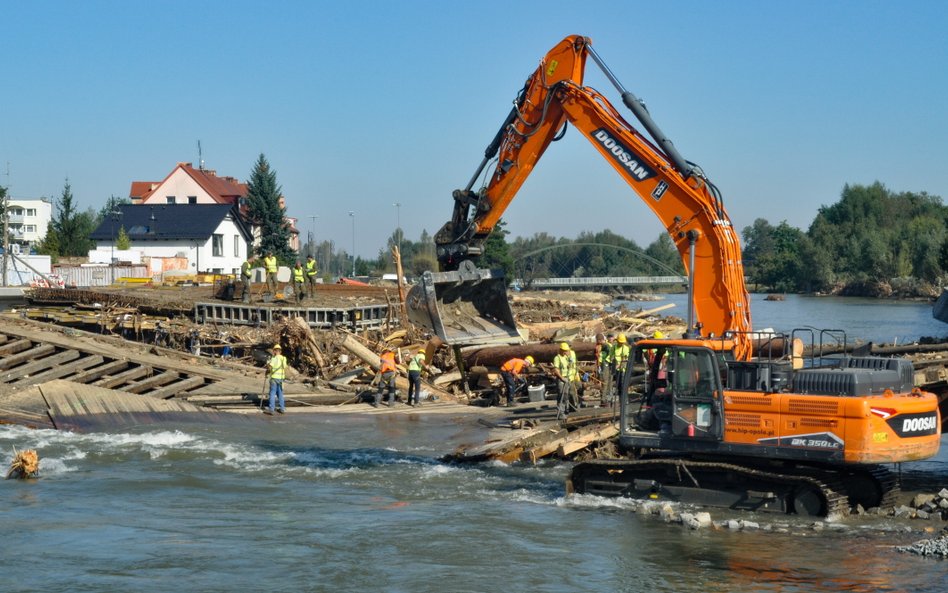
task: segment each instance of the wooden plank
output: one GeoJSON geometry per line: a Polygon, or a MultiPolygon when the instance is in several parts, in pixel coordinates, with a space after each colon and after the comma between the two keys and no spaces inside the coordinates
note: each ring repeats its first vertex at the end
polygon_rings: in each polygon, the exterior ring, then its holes
{"type": "Polygon", "coordinates": [[[12,382],[18,379],[27,377],[39,371],[48,370],[76,359],[80,356],[80,352],[73,350],[66,350],[56,354],[52,355],[18,367],[14,369],[9,370],[0,376],[0,383],[12,382]]]}
{"type": "Polygon", "coordinates": [[[17,365],[41,358],[55,352],[55,347],[49,344],[40,344],[31,348],[10,356],[0,358],[0,370],[4,370],[9,369],[17,365]]]}
{"type": "Polygon", "coordinates": [[[10,338],[5,334],[0,334],[0,345],[5,344],[10,338]]]}
{"type": "Polygon", "coordinates": [[[69,381],[76,383],[90,383],[106,375],[109,375],[122,370],[129,366],[129,362],[124,360],[115,360],[79,373],[69,378],[69,381]]]}
{"type": "Polygon", "coordinates": [[[161,399],[167,399],[175,397],[180,393],[186,392],[191,389],[195,388],[204,384],[205,379],[203,377],[193,376],[170,384],[150,392],[143,394],[151,397],[161,399]]]}
{"type": "Polygon", "coordinates": [[[166,371],[164,372],[147,378],[121,387],[119,391],[139,394],[172,382],[180,378],[179,372],[173,371],[166,371]]]}
{"type": "Polygon", "coordinates": [[[111,389],[123,384],[132,382],[151,375],[153,371],[152,367],[144,365],[142,366],[137,366],[114,375],[104,377],[90,384],[90,385],[111,389]]]}
{"type": "Polygon", "coordinates": [[[68,364],[56,367],[29,377],[25,377],[11,382],[14,386],[34,385],[57,379],[62,379],[103,363],[105,359],[101,356],[96,355],[83,357],[68,364]]]}
{"type": "Polygon", "coordinates": [[[572,439],[562,444],[557,451],[558,457],[564,457],[583,449],[586,448],[596,442],[603,441],[613,438],[618,434],[618,426],[614,425],[610,425],[602,428],[591,434],[582,435],[578,438],[572,439]]]}
{"type": "Polygon", "coordinates": [[[0,346],[0,356],[9,356],[28,349],[33,345],[33,340],[22,338],[0,346]]]}

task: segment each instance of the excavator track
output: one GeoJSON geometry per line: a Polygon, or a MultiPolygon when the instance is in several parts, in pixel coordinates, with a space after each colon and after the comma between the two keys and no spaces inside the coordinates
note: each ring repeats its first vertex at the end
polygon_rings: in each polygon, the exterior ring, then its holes
{"type": "Polygon", "coordinates": [[[821,472],[813,468],[781,468],[777,471],[730,463],[692,460],[672,457],[634,460],[598,460],[576,464],[567,483],[567,492],[673,501],[743,510],[778,512],[820,517],[845,515],[849,513],[846,476],[837,472],[821,472]]]}

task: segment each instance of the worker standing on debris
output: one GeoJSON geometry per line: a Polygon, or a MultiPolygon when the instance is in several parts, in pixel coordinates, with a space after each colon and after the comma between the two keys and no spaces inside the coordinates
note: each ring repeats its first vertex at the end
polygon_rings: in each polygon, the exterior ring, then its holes
{"type": "Polygon", "coordinates": [[[243,289],[242,300],[243,303],[251,303],[251,289],[252,263],[248,255],[248,257],[241,265],[240,275],[243,289]]]}
{"type": "Polygon", "coordinates": [[[299,260],[297,261],[293,270],[294,291],[296,296],[297,303],[301,302],[304,296],[305,273],[299,260]]]}
{"type": "Polygon", "coordinates": [[[265,253],[264,261],[266,272],[266,280],[270,294],[275,296],[277,287],[277,279],[278,265],[276,257],[269,251],[265,253]]]}
{"type": "Polygon", "coordinates": [[[393,408],[397,393],[395,383],[397,369],[394,350],[386,348],[380,357],[379,382],[373,406],[377,407],[382,401],[383,391],[387,391],[388,397],[388,406],[393,408]]]}
{"type": "Polygon", "coordinates": [[[597,370],[601,385],[601,401],[602,405],[607,405],[611,403],[613,394],[612,390],[614,369],[612,368],[613,360],[613,353],[614,345],[611,340],[612,334],[608,340],[602,333],[596,334],[596,344],[595,353],[597,364],[597,370]]]}
{"type": "Polygon", "coordinates": [[[577,410],[579,406],[574,384],[578,378],[576,356],[566,341],[560,344],[560,352],[553,358],[553,370],[558,382],[559,395],[558,410],[560,416],[567,413],[577,410]]]}
{"type": "Polygon", "coordinates": [[[287,360],[282,354],[282,350],[280,344],[275,344],[272,348],[272,355],[267,362],[267,375],[269,379],[269,404],[264,413],[270,414],[274,414],[276,401],[278,398],[279,408],[277,411],[281,414],[285,412],[285,405],[283,388],[283,384],[285,379],[287,366],[287,360]]]}
{"type": "MultiPolygon", "coordinates": [[[[520,376],[524,369],[533,365],[534,361],[533,357],[528,355],[524,359],[516,358],[512,358],[504,363],[501,367],[501,374],[506,386],[507,400],[507,407],[512,407],[514,404],[514,396],[520,385],[524,384],[524,380],[520,376]]],[[[499,398],[495,395],[492,403],[495,405],[499,404],[499,398]]]]}
{"type": "Polygon", "coordinates": [[[316,281],[318,272],[316,262],[313,256],[309,255],[305,264],[305,270],[307,282],[308,294],[309,298],[314,298],[315,296],[316,281]]]}
{"type": "Polygon", "coordinates": [[[420,406],[421,372],[428,369],[426,362],[426,354],[422,351],[418,351],[410,360],[408,367],[408,372],[409,386],[407,399],[407,403],[412,406],[420,406]]]}
{"type": "Polygon", "coordinates": [[[628,343],[625,333],[620,333],[617,339],[617,343],[613,352],[614,370],[614,383],[616,387],[616,391],[621,395],[621,391],[622,379],[626,369],[627,364],[631,354],[631,349],[628,343]]]}

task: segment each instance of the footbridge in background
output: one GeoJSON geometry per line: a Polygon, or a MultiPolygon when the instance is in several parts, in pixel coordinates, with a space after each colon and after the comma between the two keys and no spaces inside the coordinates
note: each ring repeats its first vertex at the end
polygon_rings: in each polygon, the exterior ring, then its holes
{"type": "Polygon", "coordinates": [[[541,278],[527,282],[520,280],[515,281],[514,285],[524,288],[528,287],[532,289],[569,289],[614,287],[652,285],[665,285],[686,284],[688,280],[686,276],[670,275],[666,276],[644,276],[622,277],[579,277],[557,278],[541,278]]]}

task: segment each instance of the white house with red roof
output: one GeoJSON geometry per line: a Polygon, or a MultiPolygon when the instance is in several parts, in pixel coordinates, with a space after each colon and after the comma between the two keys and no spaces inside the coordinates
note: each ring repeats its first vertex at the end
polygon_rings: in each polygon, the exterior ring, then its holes
{"type": "MultiPolygon", "coordinates": [[[[173,170],[160,182],[132,181],[129,196],[133,204],[153,206],[161,205],[212,204],[224,204],[236,206],[242,217],[246,215],[246,207],[243,200],[248,191],[248,185],[228,176],[218,176],[215,171],[202,168],[194,168],[191,163],[179,162],[173,170]]],[[[296,227],[297,219],[290,217],[286,217],[291,232],[290,241],[291,250],[299,251],[299,232],[296,227]]],[[[249,225],[252,231],[255,245],[259,245],[260,235],[259,228],[249,225]]],[[[280,197],[281,206],[285,206],[284,199],[280,197]]]]}

